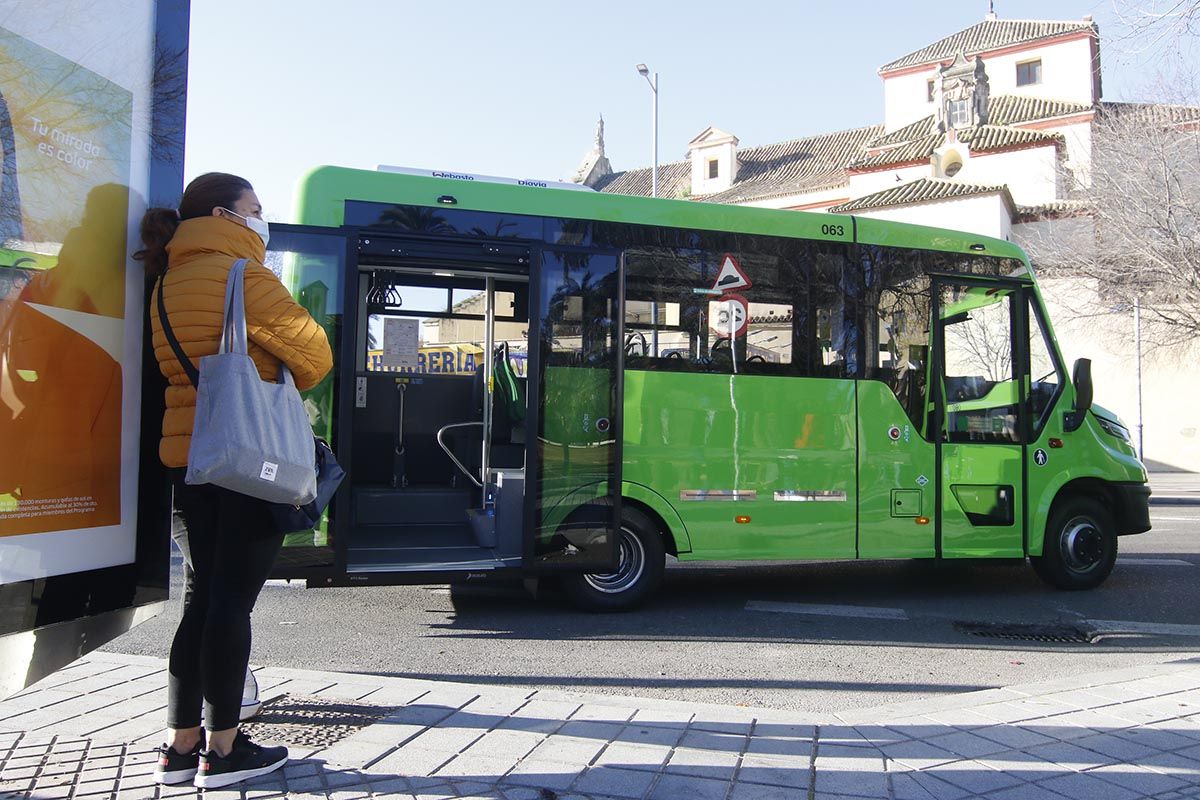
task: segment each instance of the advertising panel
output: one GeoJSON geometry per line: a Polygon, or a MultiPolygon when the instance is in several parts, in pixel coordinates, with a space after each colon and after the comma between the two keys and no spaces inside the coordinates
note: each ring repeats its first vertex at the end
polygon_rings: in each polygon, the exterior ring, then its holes
{"type": "Polygon", "coordinates": [[[135,560],[143,284],[141,265],[131,260],[148,189],[155,58],[155,3],[145,0],[96,3],[56,0],[47,3],[0,2],[0,142],[4,146],[0,195],[0,584],[131,563],[135,560]]]}

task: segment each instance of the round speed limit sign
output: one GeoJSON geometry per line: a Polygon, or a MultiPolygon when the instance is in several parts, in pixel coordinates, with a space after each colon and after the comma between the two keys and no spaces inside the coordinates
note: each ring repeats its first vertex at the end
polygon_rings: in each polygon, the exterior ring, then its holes
{"type": "Polygon", "coordinates": [[[709,302],[709,319],[710,329],[719,336],[726,337],[738,337],[744,335],[749,321],[748,302],[744,297],[734,294],[730,294],[709,302]]]}

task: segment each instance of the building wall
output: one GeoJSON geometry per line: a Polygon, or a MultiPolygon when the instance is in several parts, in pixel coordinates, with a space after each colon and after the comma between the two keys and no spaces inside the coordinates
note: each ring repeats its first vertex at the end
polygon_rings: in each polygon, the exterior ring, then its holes
{"type": "MultiPolygon", "coordinates": [[[[1095,103],[1092,63],[1091,39],[1087,35],[1078,38],[996,55],[983,55],[991,96],[1011,94],[1090,104],[1095,103]],[[1042,83],[1020,87],[1016,86],[1016,64],[1038,59],[1042,60],[1042,83]]],[[[936,65],[923,70],[884,77],[885,129],[891,131],[934,113],[934,104],[928,101],[927,82],[937,76],[936,65]]]]}
{"type": "Polygon", "coordinates": [[[954,179],[965,183],[988,186],[1007,184],[1014,201],[1019,205],[1031,205],[1047,203],[1059,198],[1058,185],[1057,152],[1054,146],[1046,146],[1002,153],[975,155],[967,161],[954,179]]]}
{"type": "Polygon", "coordinates": [[[722,191],[730,187],[736,174],[736,149],[732,142],[723,142],[714,146],[698,148],[691,152],[691,186],[693,195],[704,195],[722,191]],[[712,180],[708,178],[708,162],[715,159],[718,163],[718,176],[712,180]]]}
{"type": "MultiPolygon", "coordinates": [[[[1078,357],[1091,358],[1096,403],[1118,414],[1137,442],[1139,381],[1132,310],[1122,309],[1097,315],[1097,309],[1105,309],[1095,288],[1077,280],[1042,280],[1042,291],[1068,372],[1078,357]]],[[[1141,371],[1142,421],[1145,463],[1151,471],[1200,471],[1200,408],[1195,401],[1193,366],[1200,355],[1200,346],[1195,343],[1170,349],[1143,348],[1141,371]]]]}
{"type": "MultiPolygon", "coordinates": [[[[1022,205],[1032,205],[1046,203],[1060,198],[1056,149],[1051,146],[995,154],[969,155],[964,152],[963,167],[953,180],[964,183],[988,186],[993,185],[1007,185],[1015,203],[1022,205]]],[[[854,174],[850,176],[849,197],[856,198],[892,188],[899,184],[922,178],[936,177],[931,164],[921,164],[883,171],[854,174]]],[[[817,193],[787,197],[787,203],[768,207],[792,207],[816,201],[817,193]]],[[[966,151],[965,145],[959,145],[962,151],[966,151]]]]}
{"type": "Polygon", "coordinates": [[[858,198],[870,194],[892,188],[901,183],[932,176],[932,169],[928,161],[916,165],[880,171],[854,174],[850,175],[850,198],[858,198]]]}
{"type": "MultiPolygon", "coordinates": [[[[1046,278],[1050,263],[1070,258],[1071,253],[1087,251],[1095,242],[1093,222],[1087,217],[1069,217],[1060,219],[1040,220],[1014,226],[1012,239],[1027,251],[1040,282],[1067,370],[1080,356],[1092,359],[1096,403],[1118,414],[1135,436],[1138,423],[1138,374],[1132,311],[1103,301],[1094,283],[1077,279],[1046,278]]],[[[1145,325],[1141,378],[1143,405],[1142,414],[1145,458],[1149,469],[1200,471],[1200,408],[1194,401],[1194,364],[1200,353],[1200,346],[1194,345],[1171,349],[1156,349],[1149,344],[1154,338],[1152,329],[1145,325]]]]}
{"type": "MultiPolygon", "coordinates": [[[[1092,121],[1086,121],[1044,129],[1050,131],[1060,133],[1064,136],[1066,148],[1064,166],[1069,169],[1080,187],[1090,186],[1091,149],[1092,145],[1092,121]]],[[[1070,186],[1064,186],[1063,191],[1069,190],[1070,186]]]]}
{"type": "Polygon", "coordinates": [[[1001,239],[1008,239],[1011,231],[1010,212],[1004,200],[997,194],[991,194],[879,209],[854,212],[858,216],[897,221],[976,233],[1001,239]]]}
{"type": "Polygon", "coordinates": [[[1091,43],[1090,37],[1083,36],[1079,38],[1043,45],[995,56],[984,56],[991,95],[1013,95],[1037,97],[1086,104],[1095,103],[1091,43]],[[1018,87],[1016,83],[1017,64],[1038,59],[1042,62],[1042,83],[1018,87]]]}
{"type": "Polygon", "coordinates": [[[925,70],[884,78],[885,131],[890,132],[935,113],[934,103],[928,100],[927,82],[936,78],[937,72],[936,68],[931,66],[925,70]]]}

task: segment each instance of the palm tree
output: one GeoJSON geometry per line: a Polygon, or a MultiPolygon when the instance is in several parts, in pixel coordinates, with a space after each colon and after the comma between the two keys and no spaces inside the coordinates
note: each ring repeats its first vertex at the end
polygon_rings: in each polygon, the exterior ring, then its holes
{"type": "Polygon", "coordinates": [[[381,223],[410,232],[433,233],[451,233],[455,230],[444,217],[431,208],[411,206],[393,206],[381,214],[380,219],[381,223]]]}

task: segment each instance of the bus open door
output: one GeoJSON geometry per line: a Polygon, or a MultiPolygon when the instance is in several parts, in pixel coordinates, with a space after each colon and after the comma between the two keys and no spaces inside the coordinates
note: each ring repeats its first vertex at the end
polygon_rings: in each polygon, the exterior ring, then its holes
{"type": "Polygon", "coordinates": [[[612,569],[617,563],[616,535],[620,488],[621,329],[613,320],[621,286],[619,252],[540,247],[528,242],[424,236],[385,230],[274,225],[268,263],[325,328],[335,352],[335,369],[324,383],[304,395],[317,433],[328,438],[347,474],[324,523],[313,531],[288,536],[274,577],[304,580],[311,586],[469,581],[504,576],[518,578],[553,572],[612,569]]]}

